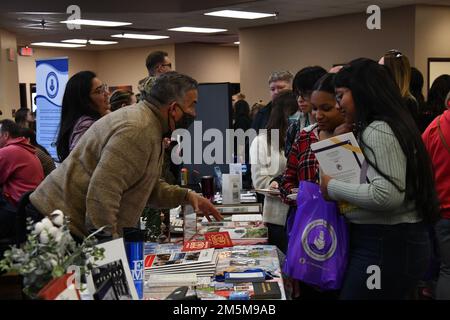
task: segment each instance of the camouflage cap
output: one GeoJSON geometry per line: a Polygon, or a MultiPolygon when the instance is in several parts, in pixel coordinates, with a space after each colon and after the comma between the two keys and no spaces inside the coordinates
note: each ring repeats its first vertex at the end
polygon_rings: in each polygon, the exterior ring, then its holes
{"type": "Polygon", "coordinates": [[[140,81],[138,85],[138,89],[141,94],[142,99],[144,99],[149,96],[152,88],[156,79],[156,77],[150,76],[146,78],[145,78],[140,81]]]}

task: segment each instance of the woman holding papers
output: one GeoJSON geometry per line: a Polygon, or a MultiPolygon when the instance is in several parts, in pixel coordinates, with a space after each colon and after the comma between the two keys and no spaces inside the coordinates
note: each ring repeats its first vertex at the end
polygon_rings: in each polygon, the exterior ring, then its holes
{"type": "MultiPolygon", "coordinates": [[[[342,115],[336,107],[335,93],[334,88],[334,80],[335,74],[327,73],[320,78],[313,87],[311,94],[312,113],[317,123],[306,127],[298,133],[288,158],[287,165],[282,178],[280,186],[281,196],[283,201],[291,206],[289,213],[290,217],[294,217],[297,207],[296,201],[286,198],[292,193],[294,188],[298,188],[300,180],[309,181],[318,183],[319,175],[319,164],[310,146],[321,139],[327,138],[333,135],[334,130],[344,124],[344,119],[342,115]]],[[[297,282],[294,285],[294,297],[300,294],[295,291],[300,291],[303,298],[310,296],[315,296],[319,293],[315,289],[303,283],[297,282]]],[[[320,293],[321,298],[327,298],[327,294],[320,293]]],[[[335,295],[333,292],[328,296],[335,299],[335,295]]],[[[290,223],[288,221],[288,228],[290,223]]]]}
{"type": "Polygon", "coordinates": [[[345,215],[351,224],[350,235],[349,261],[341,293],[341,299],[405,299],[409,297],[420,278],[424,275],[430,260],[430,243],[427,231],[427,224],[435,220],[438,212],[438,206],[430,161],[415,122],[409,111],[403,103],[399,88],[390,76],[386,68],[369,59],[358,59],[353,61],[338,72],[335,83],[338,105],[348,124],[354,125],[354,132],[368,164],[367,175],[367,183],[357,184],[346,183],[325,175],[321,175],[321,189],[325,196],[338,201],[346,201],[355,206],[345,215]]]}
{"type": "MultiPolygon", "coordinates": [[[[284,153],[286,132],[288,125],[288,117],[297,111],[297,104],[295,96],[291,91],[285,91],[277,96],[273,102],[272,111],[267,124],[266,130],[260,130],[260,133],[253,141],[250,148],[250,158],[252,166],[252,178],[253,184],[256,189],[279,189],[278,181],[286,166],[286,159],[284,153]]],[[[276,245],[281,251],[286,252],[287,245],[287,241],[284,229],[287,214],[289,207],[281,202],[279,196],[267,194],[264,199],[263,220],[267,225],[269,234],[268,237],[269,244],[276,245]]]]}
{"type": "Polygon", "coordinates": [[[334,93],[334,78],[335,74],[327,73],[317,81],[311,94],[312,113],[318,122],[306,127],[298,133],[297,137],[288,158],[286,169],[283,175],[280,189],[283,201],[293,206],[297,206],[295,200],[290,200],[286,197],[292,193],[292,189],[299,187],[299,181],[303,180],[307,181],[318,182],[319,178],[319,165],[314,154],[310,148],[311,144],[331,136],[336,128],[344,123],[344,119],[342,115],[335,106],[336,102],[334,93]]]}

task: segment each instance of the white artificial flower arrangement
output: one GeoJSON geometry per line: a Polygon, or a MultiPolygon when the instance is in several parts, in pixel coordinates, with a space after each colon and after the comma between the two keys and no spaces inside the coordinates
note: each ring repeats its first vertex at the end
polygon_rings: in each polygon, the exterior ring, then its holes
{"type": "Polygon", "coordinates": [[[77,244],[71,235],[68,226],[69,222],[61,210],[55,210],[47,217],[33,225],[31,220],[26,221],[30,232],[24,245],[19,248],[15,246],[5,252],[3,260],[0,261],[0,270],[11,272],[15,272],[23,276],[24,282],[24,291],[30,298],[36,298],[39,291],[51,280],[65,275],[69,267],[79,265],[82,275],[90,271],[95,266],[89,262],[89,257],[93,257],[95,262],[104,258],[104,249],[96,247],[97,241],[94,236],[100,229],[86,238],[81,244],[77,244]]]}

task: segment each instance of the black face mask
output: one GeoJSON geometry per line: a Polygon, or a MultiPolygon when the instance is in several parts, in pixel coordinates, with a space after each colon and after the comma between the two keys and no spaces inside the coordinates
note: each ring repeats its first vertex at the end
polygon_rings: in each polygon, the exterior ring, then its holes
{"type": "Polygon", "coordinates": [[[185,112],[184,111],[181,107],[178,106],[181,111],[182,111],[183,115],[180,120],[176,121],[175,124],[175,129],[188,129],[195,120],[195,116],[192,115],[185,112]]]}

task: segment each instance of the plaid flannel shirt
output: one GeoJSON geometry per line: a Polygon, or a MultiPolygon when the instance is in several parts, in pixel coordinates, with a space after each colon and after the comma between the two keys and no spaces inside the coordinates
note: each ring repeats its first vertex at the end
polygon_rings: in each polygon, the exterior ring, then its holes
{"type": "Polygon", "coordinates": [[[285,171],[281,180],[280,188],[282,201],[292,206],[296,206],[296,201],[290,200],[286,198],[289,194],[291,194],[291,189],[299,187],[299,181],[305,180],[307,181],[318,182],[318,176],[319,164],[315,156],[310,147],[311,144],[318,141],[318,129],[316,124],[312,130],[303,130],[298,133],[294,143],[289,154],[285,171]]]}

